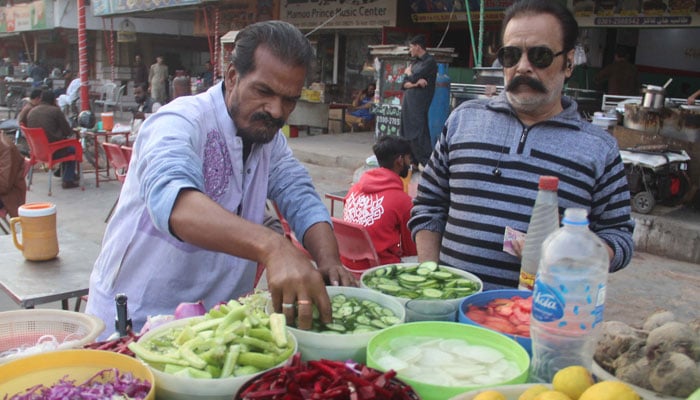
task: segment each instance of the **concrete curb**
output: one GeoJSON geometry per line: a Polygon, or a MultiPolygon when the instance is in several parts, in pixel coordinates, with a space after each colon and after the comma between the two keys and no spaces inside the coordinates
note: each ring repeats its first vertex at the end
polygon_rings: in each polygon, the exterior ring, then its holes
{"type": "Polygon", "coordinates": [[[633,235],[635,246],[635,251],[648,253],[681,261],[700,264],[700,231],[698,225],[657,215],[644,215],[634,213],[633,215],[636,225],[633,235]]]}

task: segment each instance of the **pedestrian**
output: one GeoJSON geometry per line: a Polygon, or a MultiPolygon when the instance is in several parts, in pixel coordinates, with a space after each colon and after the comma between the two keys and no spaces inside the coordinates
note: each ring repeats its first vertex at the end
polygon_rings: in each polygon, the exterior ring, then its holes
{"type": "Polygon", "coordinates": [[[437,64],[433,56],[426,52],[426,39],[424,35],[418,35],[409,40],[409,54],[416,58],[407,69],[402,83],[403,97],[401,109],[401,116],[400,135],[410,141],[413,153],[413,161],[416,168],[419,164],[426,166],[431,153],[431,141],[428,120],[429,109],[435,90],[437,71],[437,64]]]}
{"type": "Polygon", "coordinates": [[[134,86],[138,86],[140,84],[144,82],[148,84],[149,81],[148,76],[149,72],[147,67],[143,62],[141,54],[136,54],[134,58],[134,64],[132,68],[132,75],[134,83],[134,86]]]}
{"type": "Polygon", "coordinates": [[[640,87],[637,68],[628,59],[628,50],[623,46],[618,46],[615,51],[614,57],[614,61],[599,71],[594,78],[594,82],[599,85],[607,81],[607,88],[606,93],[611,95],[630,96],[635,96],[639,95],[640,87]]]}
{"type": "Polygon", "coordinates": [[[20,125],[27,125],[27,116],[30,110],[37,105],[41,103],[41,99],[42,89],[35,88],[30,93],[29,100],[25,102],[24,106],[20,111],[17,117],[17,120],[20,125]]]}
{"type": "Polygon", "coordinates": [[[201,76],[203,88],[205,90],[212,86],[214,83],[214,72],[212,63],[210,61],[206,61],[208,62],[205,62],[205,71],[203,72],[201,76]]]}
{"type": "MultiPolygon", "coordinates": [[[[134,87],[134,99],[137,105],[136,109],[131,109],[132,113],[131,130],[128,138],[128,142],[132,144],[134,143],[140,130],[141,125],[145,119],[160,108],[161,104],[155,101],[148,93],[148,82],[142,82],[134,87]]],[[[126,144],[126,138],[121,135],[115,135],[109,139],[111,143],[122,145],[126,144]]]]}
{"type": "MultiPolygon", "coordinates": [[[[407,226],[413,201],[405,191],[402,179],[407,177],[411,164],[411,146],[407,139],[400,137],[387,135],[379,138],[372,148],[380,167],[368,170],[360,178],[358,182],[351,187],[344,199],[343,220],[364,226],[367,230],[382,264],[388,264],[401,262],[402,257],[416,256],[416,247],[407,226]]],[[[369,260],[352,260],[341,258],[343,264],[356,271],[369,268],[369,260]]]]}
{"type": "Polygon", "coordinates": [[[374,129],[375,115],[370,111],[373,104],[374,94],[377,86],[373,83],[369,83],[366,88],[358,92],[353,99],[351,111],[346,115],[346,124],[355,131],[370,131],[374,129]]]}
{"type": "Polygon", "coordinates": [[[559,210],[573,207],[584,208],[589,212],[590,229],[602,239],[609,253],[611,272],[624,268],[632,257],[634,223],[630,216],[630,197],[624,168],[616,141],[609,133],[580,118],[575,100],[561,95],[565,82],[572,74],[574,50],[578,32],[577,23],[570,11],[558,2],[546,0],[523,0],[515,3],[506,10],[503,26],[503,45],[497,55],[504,68],[504,91],[495,97],[464,102],[452,112],[419,184],[409,225],[417,244],[419,261],[431,260],[475,273],[484,281],[484,290],[519,286],[520,258],[502,251],[506,226],[526,233],[537,193],[539,176],[552,175],[559,178],[559,210]]]}
{"type": "MultiPolygon", "coordinates": [[[[341,264],[328,210],[316,192],[306,169],[294,158],[281,129],[299,98],[314,57],[310,42],[297,28],[283,21],[266,21],[246,26],[237,36],[233,53],[223,81],[200,95],[179,97],[145,120],[135,143],[129,171],[116,210],[106,229],[102,249],[91,275],[86,313],[100,316],[111,329],[115,318],[114,297],[119,293],[127,294],[134,330],[140,330],[149,315],[172,314],[179,302],[203,300],[207,307],[251,292],[258,263],[264,265],[274,311],[286,313],[288,324],[298,319],[298,328],[310,329],[314,303],[323,321],[330,322],[331,308],[325,285],[356,285],[354,278],[341,264]],[[288,240],[262,225],[267,197],[276,203],[316,263],[316,269],[308,257],[288,240]]],[[[109,328],[102,337],[113,333],[109,328]]]]}
{"type": "Polygon", "coordinates": [[[151,95],[158,103],[165,104],[167,101],[168,68],[168,67],[164,62],[164,58],[161,56],[156,56],[156,62],[150,66],[150,70],[148,78],[151,90],[151,95]]]}
{"type": "MultiPolygon", "coordinates": [[[[49,90],[43,90],[41,96],[41,103],[33,108],[32,108],[27,117],[27,127],[34,128],[43,128],[49,142],[50,143],[66,139],[72,137],[74,133],[60,108],[56,104],[56,100],[53,91],[49,90]]],[[[71,189],[79,186],[79,178],[76,173],[76,167],[77,165],[75,161],[67,161],[61,163],[62,188],[67,189],[71,189]]],[[[54,154],[54,158],[64,157],[70,154],[75,154],[76,149],[72,147],[57,150],[54,154]]]]}
{"type": "Polygon", "coordinates": [[[30,67],[29,74],[30,78],[32,78],[32,87],[36,88],[41,87],[44,83],[44,79],[48,77],[49,72],[44,66],[41,60],[30,67]]]}

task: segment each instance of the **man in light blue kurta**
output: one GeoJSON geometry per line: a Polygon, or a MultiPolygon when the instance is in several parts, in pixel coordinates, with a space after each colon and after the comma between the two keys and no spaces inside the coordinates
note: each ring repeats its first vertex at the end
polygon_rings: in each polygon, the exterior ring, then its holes
{"type": "Polygon", "coordinates": [[[252,289],[257,263],[267,266],[267,277],[275,308],[292,319],[297,308],[301,325],[310,325],[312,301],[329,319],[330,307],[323,283],[354,285],[354,279],[341,265],[327,210],[315,191],[307,171],[293,156],[279,128],[291,112],[300,94],[311,53],[305,38],[289,24],[275,21],[256,24],[239,33],[233,60],[222,83],[197,96],[180,97],[150,116],[142,125],[117,209],[107,228],[101,252],[91,276],[87,312],[102,317],[108,328],[103,337],[111,333],[116,310],[114,300],[115,294],[126,293],[134,330],[139,330],[149,315],[171,314],[180,302],[203,300],[206,307],[243,295],[252,289]],[[266,198],[274,199],[318,265],[317,271],[305,256],[283,237],[262,226],[266,198]],[[287,306],[299,302],[297,307],[287,306]]]}

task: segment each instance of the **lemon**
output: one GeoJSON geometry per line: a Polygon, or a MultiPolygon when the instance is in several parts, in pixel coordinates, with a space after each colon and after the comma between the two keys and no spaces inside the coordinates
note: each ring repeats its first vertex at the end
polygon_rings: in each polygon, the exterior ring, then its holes
{"type": "Polygon", "coordinates": [[[534,397],[533,400],[574,400],[570,398],[570,397],[563,393],[558,391],[552,390],[548,390],[543,392],[542,392],[534,397]]]}
{"type": "Polygon", "coordinates": [[[587,389],[594,384],[594,382],[591,374],[584,366],[569,366],[558,371],[553,378],[552,385],[554,390],[564,393],[573,400],[578,400],[582,393],[587,389]]]}
{"type": "Polygon", "coordinates": [[[522,393],[518,398],[518,400],[533,400],[537,395],[541,393],[549,390],[546,386],[539,384],[538,384],[529,388],[522,393]]]}
{"type": "Polygon", "coordinates": [[[640,400],[640,396],[630,387],[623,382],[615,381],[603,381],[593,385],[584,392],[579,398],[579,400],[640,400]]]}
{"type": "Polygon", "coordinates": [[[497,391],[493,390],[489,390],[482,392],[477,395],[472,399],[474,400],[507,400],[507,398],[501,393],[497,391]]]}

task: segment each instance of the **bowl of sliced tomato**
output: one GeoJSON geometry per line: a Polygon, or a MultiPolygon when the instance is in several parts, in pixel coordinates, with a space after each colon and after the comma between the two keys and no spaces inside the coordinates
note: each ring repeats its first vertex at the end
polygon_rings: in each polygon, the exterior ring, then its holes
{"type": "Polygon", "coordinates": [[[507,289],[499,289],[476,293],[466,298],[461,302],[458,314],[458,322],[483,327],[496,331],[512,338],[527,350],[531,356],[530,317],[532,306],[532,292],[527,290],[507,289]]]}

